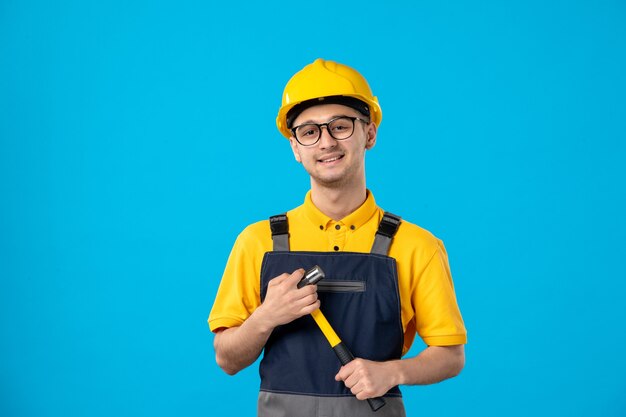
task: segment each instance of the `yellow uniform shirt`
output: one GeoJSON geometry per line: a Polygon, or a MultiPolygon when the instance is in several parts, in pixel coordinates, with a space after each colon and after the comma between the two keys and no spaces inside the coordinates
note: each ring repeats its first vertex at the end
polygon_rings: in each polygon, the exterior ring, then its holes
{"type": "MultiPolygon", "coordinates": [[[[443,243],[427,231],[413,224],[403,220],[392,242],[388,255],[396,260],[404,337],[403,355],[408,351],[417,332],[427,345],[445,346],[467,343],[466,330],[457,304],[446,252],[443,243]]],[[[212,331],[241,325],[260,304],[260,275],[263,256],[273,248],[269,221],[265,220],[248,226],[238,237],[229,257],[208,322],[212,331]]],[[[339,221],[335,221],[318,210],[307,193],[304,204],[288,212],[290,251],[317,251],[324,252],[341,251],[370,253],[376,231],[384,213],[376,204],[372,193],[368,191],[366,201],[355,211],[339,221]]]]}

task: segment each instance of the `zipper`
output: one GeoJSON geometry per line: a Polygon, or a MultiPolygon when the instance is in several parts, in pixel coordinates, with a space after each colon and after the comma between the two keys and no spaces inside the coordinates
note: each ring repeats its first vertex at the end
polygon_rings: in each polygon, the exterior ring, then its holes
{"type": "Polygon", "coordinates": [[[317,290],[323,292],[364,292],[366,286],[364,281],[325,281],[323,280],[317,283],[317,290]]]}

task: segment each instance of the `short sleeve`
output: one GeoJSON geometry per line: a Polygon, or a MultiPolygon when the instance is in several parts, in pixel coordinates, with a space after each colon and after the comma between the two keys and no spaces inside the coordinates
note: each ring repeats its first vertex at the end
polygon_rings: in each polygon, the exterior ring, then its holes
{"type": "Polygon", "coordinates": [[[229,256],[208,321],[210,330],[214,332],[219,329],[240,326],[260,304],[260,287],[259,274],[260,262],[257,258],[255,247],[259,245],[246,228],[238,237],[229,256]]]}
{"type": "Polygon", "coordinates": [[[458,306],[445,248],[442,242],[438,240],[437,248],[422,273],[417,280],[412,296],[412,302],[416,312],[415,319],[416,331],[427,345],[444,346],[463,344],[467,342],[466,329],[458,306]]]}

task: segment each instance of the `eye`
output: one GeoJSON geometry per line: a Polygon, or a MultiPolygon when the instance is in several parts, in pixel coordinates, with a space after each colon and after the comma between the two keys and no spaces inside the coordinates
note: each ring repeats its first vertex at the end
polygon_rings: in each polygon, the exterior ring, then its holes
{"type": "Polygon", "coordinates": [[[297,130],[298,137],[303,138],[309,138],[317,136],[318,132],[318,127],[315,125],[303,125],[305,126],[300,126],[297,130]]]}
{"type": "Polygon", "coordinates": [[[340,118],[332,122],[330,126],[333,132],[341,133],[344,132],[348,131],[352,129],[352,121],[349,119],[340,118]]]}

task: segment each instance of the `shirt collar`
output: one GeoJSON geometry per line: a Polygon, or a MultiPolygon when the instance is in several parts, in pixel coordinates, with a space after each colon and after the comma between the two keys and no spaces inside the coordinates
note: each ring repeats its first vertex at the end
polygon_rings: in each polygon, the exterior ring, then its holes
{"type": "MultiPolygon", "coordinates": [[[[354,211],[339,221],[349,227],[354,226],[354,229],[357,229],[363,225],[377,213],[378,208],[373,195],[370,190],[366,190],[366,199],[363,204],[354,211]]],[[[334,221],[329,217],[320,211],[314,204],[311,197],[311,191],[308,191],[305,197],[303,206],[305,214],[310,221],[316,225],[321,226],[325,229],[334,221]]]]}

